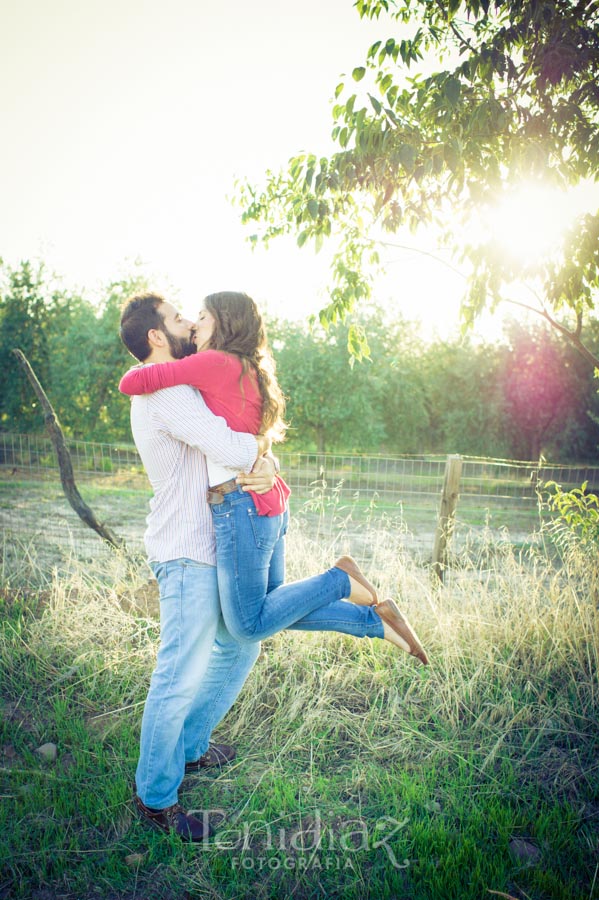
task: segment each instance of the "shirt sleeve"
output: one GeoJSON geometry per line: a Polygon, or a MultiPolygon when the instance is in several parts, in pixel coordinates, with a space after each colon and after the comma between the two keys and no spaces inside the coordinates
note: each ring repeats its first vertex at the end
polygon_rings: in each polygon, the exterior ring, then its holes
{"type": "Polygon", "coordinates": [[[207,389],[214,385],[226,366],[226,358],[224,354],[208,350],[196,353],[181,359],[132,368],[120,379],[119,390],[123,393],[129,395],[137,395],[149,393],[177,385],[190,385],[199,389],[207,389]]]}
{"type": "Polygon", "coordinates": [[[258,456],[258,445],[255,438],[250,434],[232,431],[227,425],[224,419],[210,412],[200,394],[187,386],[183,385],[156,392],[152,397],[151,414],[156,425],[176,439],[197,449],[211,459],[224,466],[250,472],[258,456]]]}

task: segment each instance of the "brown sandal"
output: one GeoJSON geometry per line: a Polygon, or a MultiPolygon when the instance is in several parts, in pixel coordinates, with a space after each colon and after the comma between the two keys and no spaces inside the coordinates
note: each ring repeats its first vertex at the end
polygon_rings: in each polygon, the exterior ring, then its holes
{"type": "Polygon", "coordinates": [[[373,598],[371,606],[375,606],[378,602],[377,592],[374,587],[366,578],[361,571],[354,559],[349,556],[342,556],[334,563],[334,567],[342,570],[349,576],[359,583],[369,591],[373,598]]]}
{"type": "Polygon", "coordinates": [[[409,649],[409,653],[417,658],[425,665],[429,664],[428,658],[416,634],[407,619],[402,614],[393,599],[387,599],[381,603],[377,604],[375,608],[381,619],[389,625],[408,645],[409,649]]]}

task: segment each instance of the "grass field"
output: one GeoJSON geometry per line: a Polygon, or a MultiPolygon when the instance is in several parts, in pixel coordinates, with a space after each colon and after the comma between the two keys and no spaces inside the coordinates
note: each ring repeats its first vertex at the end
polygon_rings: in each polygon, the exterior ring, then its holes
{"type": "Polygon", "coordinates": [[[325,541],[297,527],[289,548],[289,578],[314,573],[345,549],[361,555],[385,594],[399,595],[433,661],[428,670],[382,641],[359,641],[343,636],[284,632],[267,641],[241,696],[217,735],[237,746],[238,758],[231,767],[184,780],[180,799],[189,808],[222,810],[222,824],[214,841],[191,847],[148,829],[133,814],[131,795],[142,706],[158,640],[154,592],[144,565],[109,555],[81,566],[74,560],[36,582],[33,569],[4,564],[0,633],[2,734],[0,738],[0,897],[45,900],[182,900],[186,898],[346,898],[350,900],[479,900],[498,896],[527,900],[592,900],[599,897],[599,622],[596,566],[573,550],[550,563],[540,544],[523,553],[507,541],[491,542],[456,560],[447,585],[432,587],[428,571],[407,555],[399,534],[365,525],[359,539],[342,529],[325,541]],[[49,741],[57,746],[56,760],[43,762],[35,750],[49,741]]]}

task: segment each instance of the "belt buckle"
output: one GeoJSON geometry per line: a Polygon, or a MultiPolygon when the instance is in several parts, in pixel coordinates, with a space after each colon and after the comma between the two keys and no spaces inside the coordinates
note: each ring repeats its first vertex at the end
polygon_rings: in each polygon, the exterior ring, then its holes
{"type": "Polygon", "coordinates": [[[222,503],[224,500],[224,496],[221,492],[212,490],[208,490],[207,495],[207,501],[209,505],[216,505],[222,503]]]}

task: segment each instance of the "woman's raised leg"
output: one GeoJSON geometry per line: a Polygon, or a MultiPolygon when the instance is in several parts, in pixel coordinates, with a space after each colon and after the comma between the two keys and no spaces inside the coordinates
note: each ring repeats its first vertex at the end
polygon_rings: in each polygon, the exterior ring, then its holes
{"type": "Polygon", "coordinates": [[[273,517],[259,516],[249,494],[238,491],[225,495],[222,503],[212,507],[217,547],[217,568],[222,611],[228,630],[238,640],[261,640],[293,624],[321,607],[328,607],[335,602],[342,604],[338,609],[330,610],[322,622],[322,630],[337,630],[353,634],[383,636],[383,628],[379,617],[365,606],[345,601],[354,587],[357,593],[362,592],[362,601],[371,600],[369,593],[343,570],[333,567],[319,575],[284,585],[284,544],[288,521],[288,513],[273,517]]]}
{"type": "Polygon", "coordinates": [[[377,594],[350,557],[342,557],[336,566],[319,575],[285,585],[285,538],[288,521],[288,512],[276,517],[258,516],[250,496],[239,491],[226,495],[222,503],[213,508],[217,548],[217,570],[223,617],[230,634],[240,642],[261,640],[285,629],[313,631],[335,631],[355,636],[385,639],[426,663],[426,655],[410,625],[390,600],[373,605],[377,594]],[[350,594],[353,602],[346,601],[350,594]]]}

